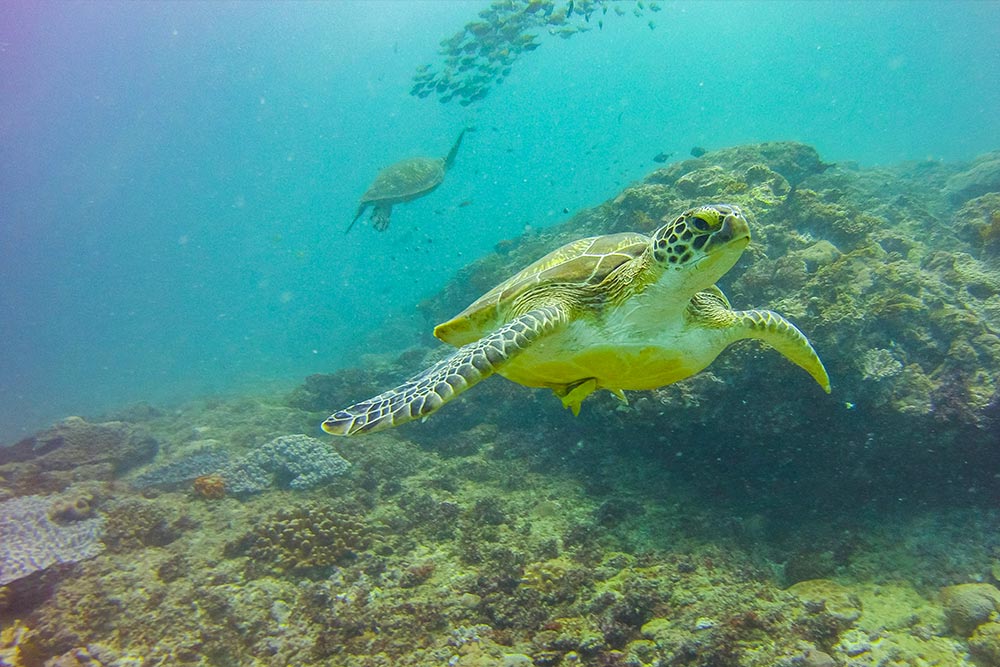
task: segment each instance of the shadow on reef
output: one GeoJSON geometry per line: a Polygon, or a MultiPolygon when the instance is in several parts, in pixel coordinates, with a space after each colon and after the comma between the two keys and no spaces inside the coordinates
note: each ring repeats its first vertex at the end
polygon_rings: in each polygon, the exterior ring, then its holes
{"type": "Polygon", "coordinates": [[[725,149],[661,169],[612,200],[561,225],[502,243],[420,307],[427,320],[421,331],[398,319],[373,335],[389,341],[412,335],[412,348],[366,357],[363,367],[310,377],[289,395],[208,400],[170,410],[128,408],[101,424],[74,417],[0,452],[0,664],[22,667],[232,666],[457,667],[864,667],[932,664],[959,667],[1000,667],[1000,477],[995,449],[1000,437],[1000,231],[1000,154],[988,154],[963,167],[927,162],[871,171],[823,163],[807,145],[780,143],[725,149]],[[751,343],[736,344],[701,375],[652,392],[629,392],[627,406],[606,394],[594,395],[575,419],[552,394],[494,378],[475,387],[426,422],[332,443],[311,436],[331,409],[385,389],[441,356],[429,330],[513,271],[571,238],[631,229],[648,231],[689,205],[721,201],[737,203],[752,215],[754,242],[722,286],[736,307],[770,307],[788,314],[812,339],[834,380],[831,397],[775,352],[751,343]]]}

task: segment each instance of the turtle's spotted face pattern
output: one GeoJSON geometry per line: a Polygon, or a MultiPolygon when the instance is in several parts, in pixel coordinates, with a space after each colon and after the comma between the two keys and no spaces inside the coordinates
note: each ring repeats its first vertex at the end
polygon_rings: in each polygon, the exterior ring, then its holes
{"type": "Polygon", "coordinates": [[[733,251],[737,257],[749,242],[750,236],[748,223],[741,210],[734,205],[709,205],[688,210],[669,223],[658,229],[653,236],[652,246],[655,261],[665,268],[681,269],[695,265],[704,258],[724,250],[733,251]]]}

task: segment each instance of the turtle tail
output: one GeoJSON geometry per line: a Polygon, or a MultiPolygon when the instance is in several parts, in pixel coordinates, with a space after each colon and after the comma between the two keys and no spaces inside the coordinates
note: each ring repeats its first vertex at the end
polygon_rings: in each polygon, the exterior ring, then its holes
{"type": "Polygon", "coordinates": [[[368,205],[367,203],[360,205],[356,214],[354,218],[346,229],[345,234],[350,232],[350,231],[354,225],[364,212],[368,205]]]}
{"type": "Polygon", "coordinates": [[[425,418],[458,395],[494,373],[540,337],[547,334],[569,321],[566,311],[558,306],[543,306],[517,317],[482,339],[461,347],[452,354],[395,388],[334,413],[322,423],[323,430],[334,435],[346,436],[367,433],[397,426],[416,419],[425,418]]]}

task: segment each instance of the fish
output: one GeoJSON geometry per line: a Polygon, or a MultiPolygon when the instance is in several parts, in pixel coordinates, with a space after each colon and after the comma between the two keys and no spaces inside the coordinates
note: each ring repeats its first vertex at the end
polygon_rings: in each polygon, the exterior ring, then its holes
{"type": "Polygon", "coordinates": [[[673,155],[672,151],[671,153],[662,152],[653,157],[653,161],[659,163],[664,163],[673,155]]]}
{"type": "Polygon", "coordinates": [[[484,22],[474,22],[469,24],[465,28],[466,30],[479,37],[487,35],[493,30],[493,26],[491,24],[484,22]]]}

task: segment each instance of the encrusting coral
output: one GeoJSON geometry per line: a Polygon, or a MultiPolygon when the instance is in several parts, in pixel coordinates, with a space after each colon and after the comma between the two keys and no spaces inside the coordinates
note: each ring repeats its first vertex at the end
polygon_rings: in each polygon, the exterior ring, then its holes
{"type": "Polygon", "coordinates": [[[371,531],[357,515],[346,513],[313,502],[299,504],[281,509],[262,520],[255,529],[229,548],[231,554],[245,553],[249,558],[248,564],[254,572],[267,571],[269,567],[279,571],[286,570],[321,575],[334,566],[352,558],[371,544],[371,531]]]}
{"type": "MultiPolygon", "coordinates": [[[[180,458],[147,471],[136,478],[136,485],[141,488],[153,486],[172,487],[181,484],[195,483],[200,478],[203,486],[212,480],[221,480],[225,494],[241,495],[259,493],[271,487],[304,490],[320,486],[347,472],[350,466],[348,462],[324,443],[309,436],[298,434],[277,437],[235,460],[217,444],[201,447],[180,458]]],[[[216,489],[211,492],[217,496],[220,492],[216,489]]]]}
{"type": "Polygon", "coordinates": [[[102,517],[92,517],[88,502],[84,511],[79,509],[78,500],[68,504],[62,499],[42,496],[20,496],[0,503],[0,587],[58,563],[74,563],[97,555],[105,547],[100,540],[105,521],[102,517]]]}

